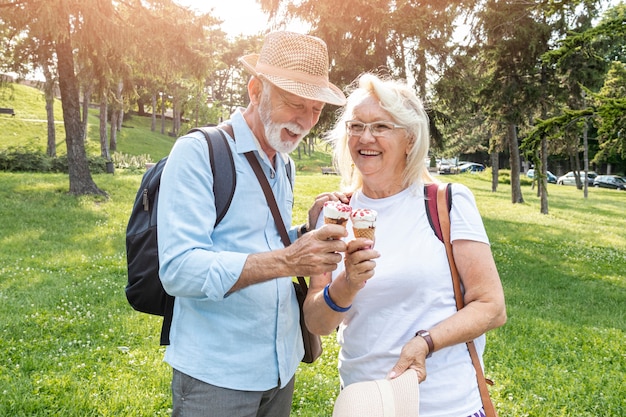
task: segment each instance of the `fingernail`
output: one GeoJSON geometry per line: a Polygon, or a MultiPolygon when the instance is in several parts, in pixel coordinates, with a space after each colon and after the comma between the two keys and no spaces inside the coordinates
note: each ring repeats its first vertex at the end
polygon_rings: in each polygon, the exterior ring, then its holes
{"type": "Polygon", "coordinates": [[[387,375],[387,379],[391,379],[395,378],[396,374],[394,371],[392,371],[387,375]]]}

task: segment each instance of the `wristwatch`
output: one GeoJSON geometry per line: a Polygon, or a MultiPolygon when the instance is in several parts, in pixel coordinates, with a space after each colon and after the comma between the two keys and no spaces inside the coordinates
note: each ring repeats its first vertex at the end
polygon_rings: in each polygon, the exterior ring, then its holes
{"type": "Polygon", "coordinates": [[[426,358],[430,358],[431,357],[434,350],[434,344],[429,332],[425,330],[419,330],[415,335],[416,337],[419,336],[423,338],[426,342],[428,346],[429,351],[426,357],[426,358]]]}

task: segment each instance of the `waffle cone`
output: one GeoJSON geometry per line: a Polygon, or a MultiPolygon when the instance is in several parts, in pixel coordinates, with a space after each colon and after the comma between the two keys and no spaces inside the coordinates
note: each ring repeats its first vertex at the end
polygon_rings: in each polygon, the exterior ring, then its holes
{"type": "Polygon", "coordinates": [[[334,218],[324,217],[324,220],[325,224],[336,224],[341,225],[345,227],[347,223],[348,219],[346,218],[334,218]]]}
{"type": "Polygon", "coordinates": [[[375,227],[370,227],[372,228],[353,228],[353,230],[355,238],[367,238],[371,240],[374,240],[375,236],[375,227]]]}

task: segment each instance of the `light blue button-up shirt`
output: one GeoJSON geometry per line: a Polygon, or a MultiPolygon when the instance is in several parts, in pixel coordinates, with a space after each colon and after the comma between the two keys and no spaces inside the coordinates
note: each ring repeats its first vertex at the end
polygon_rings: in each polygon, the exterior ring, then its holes
{"type": "Polygon", "coordinates": [[[236,141],[229,140],[235,164],[237,185],[229,210],[218,226],[214,228],[216,216],[213,192],[213,177],[209,163],[207,143],[201,133],[194,133],[178,139],[171,152],[161,178],[158,211],[158,239],[161,280],[167,292],[176,297],[169,344],[164,359],[174,368],[199,380],[225,388],[250,391],[262,391],[290,382],[304,353],[299,324],[299,312],[291,277],[281,277],[250,286],[226,296],[239,277],[249,254],[270,251],[284,247],[259,182],[243,153],[253,150],[260,161],[273,192],[292,241],[296,239],[296,228],[290,229],[293,200],[293,190],[286,172],[285,155],[276,154],[276,169],[264,153],[259,154],[257,142],[239,110],[231,117],[236,141]]]}

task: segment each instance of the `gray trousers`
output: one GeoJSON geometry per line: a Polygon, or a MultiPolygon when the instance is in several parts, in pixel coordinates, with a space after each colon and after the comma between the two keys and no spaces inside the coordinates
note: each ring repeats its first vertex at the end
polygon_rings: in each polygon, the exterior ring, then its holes
{"type": "Polygon", "coordinates": [[[294,378],[283,388],[276,387],[267,391],[240,391],[223,388],[211,385],[198,380],[174,369],[172,381],[173,410],[172,417],[289,417],[294,389],[294,378]]]}

